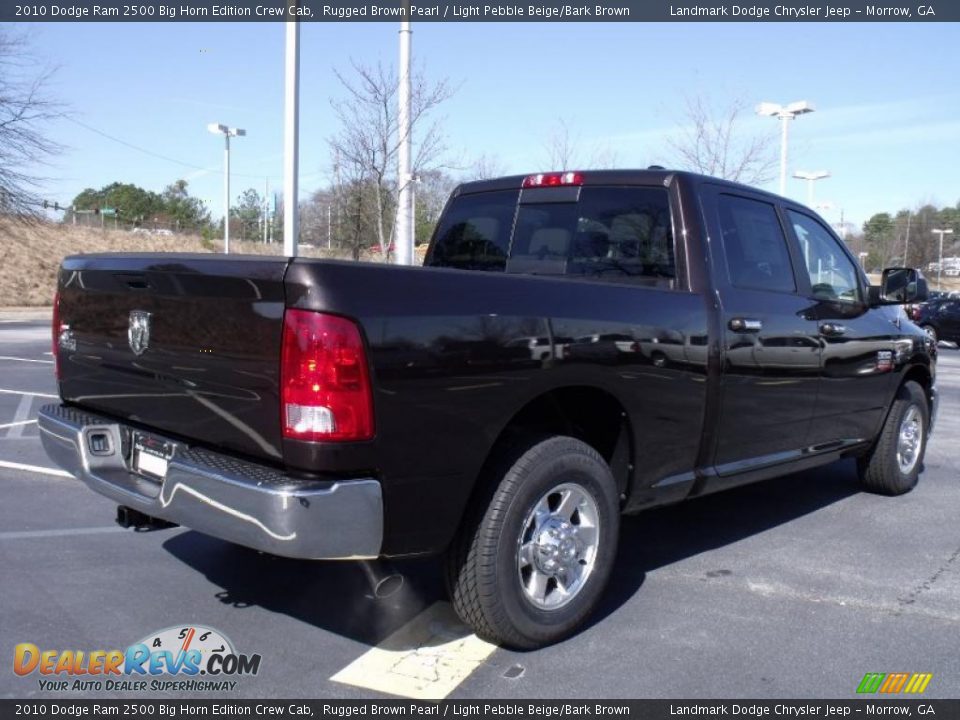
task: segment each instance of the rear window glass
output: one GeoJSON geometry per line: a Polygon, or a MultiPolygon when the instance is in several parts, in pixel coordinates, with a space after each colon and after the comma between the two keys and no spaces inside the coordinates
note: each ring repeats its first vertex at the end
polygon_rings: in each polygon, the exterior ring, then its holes
{"type": "Polygon", "coordinates": [[[729,195],[720,195],[718,205],[722,237],[731,283],[736,287],[771,291],[792,292],[796,289],[793,272],[785,237],[774,206],[765,202],[729,195]]]}
{"type": "Polygon", "coordinates": [[[437,230],[429,265],[462,269],[503,271],[506,267],[510,235],[519,194],[519,190],[509,190],[465,195],[454,199],[448,207],[437,230]]]}
{"type": "Polygon", "coordinates": [[[579,202],[536,202],[536,194],[529,191],[517,209],[517,192],[499,192],[460,197],[452,203],[437,234],[431,265],[469,269],[505,270],[514,273],[579,275],[599,279],[671,286],[676,274],[668,195],[666,189],[633,187],[588,187],[581,188],[579,202]],[[504,245],[504,232],[509,233],[513,224],[512,242],[504,245]],[[509,203],[509,207],[494,208],[496,202],[509,203]]]}

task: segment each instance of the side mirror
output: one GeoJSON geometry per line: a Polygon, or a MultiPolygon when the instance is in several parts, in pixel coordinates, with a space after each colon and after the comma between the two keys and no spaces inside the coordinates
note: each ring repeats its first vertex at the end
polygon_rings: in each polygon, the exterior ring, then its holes
{"type": "Polygon", "coordinates": [[[883,270],[878,301],[882,304],[899,304],[918,303],[926,301],[928,296],[928,288],[926,280],[916,268],[887,268],[883,270]]]}

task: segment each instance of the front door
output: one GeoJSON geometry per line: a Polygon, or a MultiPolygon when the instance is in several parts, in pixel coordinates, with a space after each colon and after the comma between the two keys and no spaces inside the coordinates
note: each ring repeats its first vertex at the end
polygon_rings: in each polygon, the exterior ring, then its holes
{"type": "Polygon", "coordinates": [[[817,218],[803,209],[787,207],[784,214],[802,260],[801,285],[809,287],[808,315],[816,324],[823,350],[821,376],[815,419],[811,426],[808,443],[813,448],[826,444],[856,444],[874,437],[885,415],[897,376],[893,372],[899,359],[906,354],[899,344],[901,313],[898,307],[887,306],[870,309],[866,304],[864,279],[852,256],[837,237],[817,218]]]}

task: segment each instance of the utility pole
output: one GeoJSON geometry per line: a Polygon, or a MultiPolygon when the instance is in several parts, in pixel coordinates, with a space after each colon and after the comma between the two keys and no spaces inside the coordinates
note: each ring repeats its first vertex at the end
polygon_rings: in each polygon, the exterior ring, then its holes
{"type": "Polygon", "coordinates": [[[909,267],[908,262],[908,255],[910,235],[911,215],[910,211],[908,210],[906,231],[905,234],[905,243],[903,263],[904,267],[909,267]]]}
{"type": "Polygon", "coordinates": [[[413,175],[411,169],[411,153],[412,147],[410,106],[411,98],[411,86],[410,69],[411,57],[410,0],[403,0],[404,18],[400,25],[398,115],[398,179],[399,187],[395,239],[395,263],[402,265],[413,265],[413,232],[413,175]]]}
{"type": "Polygon", "coordinates": [[[943,236],[949,234],[953,234],[953,228],[948,228],[946,229],[932,229],[931,232],[939,235],[939,252],[938,261],[937,284],[937,289],[942,290],[941,280],[943,265],[943,236]]]}
{"type": "Polygon", "coordinates": [[[267,244],[268,240],[269,210],[269,180],[268,176],[265,180],[265,190],[262,209],[263,227],[263,244],[267,244]]]}

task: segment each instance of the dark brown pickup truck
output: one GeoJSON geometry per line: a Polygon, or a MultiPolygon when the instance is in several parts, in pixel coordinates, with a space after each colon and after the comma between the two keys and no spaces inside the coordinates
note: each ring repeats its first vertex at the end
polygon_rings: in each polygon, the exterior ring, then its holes
{"type": "Polygon", "coordinates": [[[896,305],[923,299],[927,285],[914,269],[889,269],[881,287],[872,287],[844,243],[810,209],[755,189],[690,174],[650,170],[545,174],[472,183],[457,187],[439,223],[423,269],[286,258],[122,254],[68,257],[62,265],[53,335],[61,403],[43,408],[39,421],[46,450],[57,463],[118,504],[127,523],[167,520],[272,554],[312,559],[396,557],[446,553],[448,585],[457,612],[485,638],[519,648],[537,647],[575,632],[602,594],[616,556],[620,515],[855,456],[866,489],[891,494],[909,491],[917,481],[936,408],[935,345],[896,305]]]}

